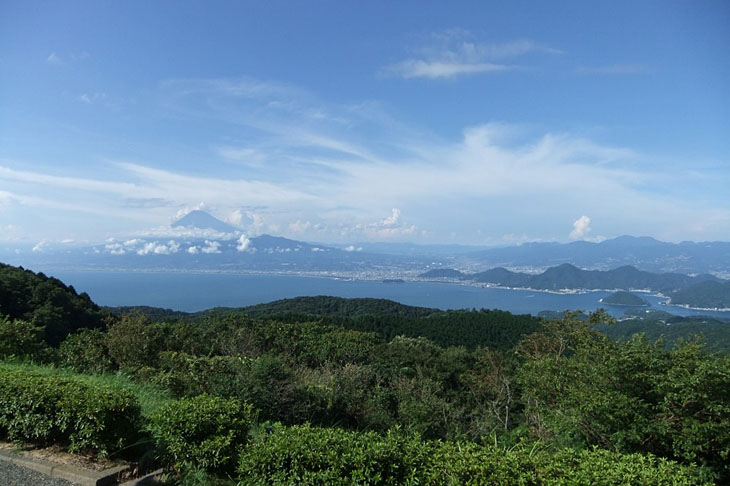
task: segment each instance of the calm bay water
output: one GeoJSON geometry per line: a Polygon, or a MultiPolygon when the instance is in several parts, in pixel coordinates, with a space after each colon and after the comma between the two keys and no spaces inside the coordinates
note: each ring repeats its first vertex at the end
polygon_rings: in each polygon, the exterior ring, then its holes
{"type": "MultiPolygon", "coordinates": [[[[239,307],[299,296],[329,295],[333,296],[385,298],[409,305],[447,309],[477,308],[500,309],[520,314],[528,313],[535,314],[543,310],[562,311],[568,309],[594,310],[603,307],[616,317],[622,315],[625,308],[602,305],[598,300],[610,294],[604,291],[565,295],[532,291],[485,288],[446,283],[426,282],[385,283],[378,281],[356,281],[317,277],[272,275],[244,275],[209,273],[73,272],[53,272],[54,276],[71,285],[79,292],[87,292],[97,304],[110,306],[144,305],[191,312],[216,307],[239,307]]],[[[665,299],[641,293],[642,298],[650,302],[653,308],[679,315],[692,315],[701,314],[730,318],[730,312],[695,311],[677,307],[659,305],[665,299]]]]}

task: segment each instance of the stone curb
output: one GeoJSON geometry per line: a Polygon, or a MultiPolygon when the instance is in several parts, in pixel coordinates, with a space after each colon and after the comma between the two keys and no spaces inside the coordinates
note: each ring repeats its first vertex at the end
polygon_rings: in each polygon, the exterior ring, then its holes
{"type": "Polygon", "coordinates": [[[153,480],[163,474],[163,469],[159,469],[152,472],[142,477],[130,480],[126,482],[120,484],[119,486],[142,486],[150,484],[154,484],[153,480]]]}
{"type": "Polygon", "coordinates": [[[108,486],[117,484],[121,474],[129,469],[129,465],[124,465],[118,466],[101,471],[95,471],[81,468],[69,465],[59,464],[39,459],[25,457],[18,454],[10,454],[6,452],[0,452],[0,460],[33,470],[40,473],[51,477],[63,479],[73,483],[85,486],[108,486]]]}

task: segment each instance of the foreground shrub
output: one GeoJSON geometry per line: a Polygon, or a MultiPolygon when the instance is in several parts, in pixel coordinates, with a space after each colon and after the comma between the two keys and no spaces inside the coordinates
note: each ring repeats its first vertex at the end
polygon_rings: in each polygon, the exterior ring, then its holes
{"type": "Polygon", "coordinates": [[[423,468],[429,447],[416,436],[409,436],[392,432],[383,437],[373,432],[360,433],[334,428],[315,428],[305,425],[276,429],[261,442],[250,444],[244,448],[239,460],[238,471],[241,485],[312,485],[337,484],[344,485],[367,484],[400,485],[413,484],[423,468]]]}
{"type": "Polygon", "coordinates": [[[0,369],[0,428],[10,440],[47,443],[60,443],[69,446],[69,451],[89,451],[103,456],[132,442],[137,437],[140,419],[140,409],[137,401],[131,392],[110,387],[92,385],[68,378],[43,375],[25,371],[0,369]]]}
{"type": "Polygon", "coordinates": [[[158,364],[158,355],[163,348],[166,336],[169,331],[169,326],[164,323],[151,322],[143,315],[138,313],[126,315],[109,327],[106,336],[106,343],[109,354],[118,367],[124,370],[135,372],[148,367],[156,368],[158,364]]]}
{"type": "Polygon", "coordinates": [[[553,324],[553,331],[561,336],[561,340],[549,335],[532,335],[521,346],[532,340],[532,348],[522,354],[527,358],[517,374],[522,387],[528,423],[535,435],[563,445],[592,446],[628,453],[648,453],[687,464],[699,464],[714,470],[721,484],[730,484],[730,356],[709,356],[697,342],[680,343],[668,351],[661,342],[649,343],[644,336],[638,335],[625,342],[615,343],[576,322],[561,322],[553,324]],[[566,342],[576,341],[563,350],[536,350],[535,343],[566,342]]]}
{"type": "MultiPolygon", "coordinates": [[[[563,449],[555,453],[542,452],[529,457],[536,469],[538,484],[575,486],[586,485],[617,486],[631,485],[662,486],[708,486],[713,484],[713,473],[707,468],[688,466],[663,458],[659,458],[650,454],[625,454],[601,449],[585,450],[563,449]]],[[[525,458],[527,452],[523,449],[517,453],[525,458]]]]}
{"type": "Polygon", "coordinates": [[[383,436],[372,432],[360,433],[331,428],[320,429],[304,426],[278,428],[261,441],[243,447],[238,466],[239,485],[372,485],[471,485],[576,486],[599,485],[609,486],[630,485],[655,486],[706,486],[712,484],[708,470],[679,464],[649,455],[633,454],[629,455],[603,450],[582,450],[563,449],[556,452],[540,451],[524,446],[508,450],[466,442],[421,441],[417,436],[391,432],[383,436]]]}
{"type": "Polygon", "coordinates": [[[164,351],[159,354],[161,371],[151,380],[167,387],[176,397],[191,396],[206,394],[228,398],[241,398],[251,375],[252,359],[238,356],[196,356],[181,352],[171,351],[164,351]]]}
{"type": "Polygon", "coordinates": [[[588,450],[561,449],[557,451],[542,451],[523,445],[507,450],[491,446],[482,446],[472,443],[448,443],[439,443],[434,449],[424,480],[427,485],[505,485],[586,486],[590,485],[613,486],[635,485],[648,486],[687,486],[712,484],[712,473],[706,469],[684,466],[672,461],[650,455],[634,454],[624,454],[600,449],[588,450]]]}
{"type": "Polygon", "coordinates": [[[228,472],[233,470],[237,449],[246,443],[249,429],[256,417],[251,406],[240,401],[204,395],[173,401],[164,406],[153,416],[150,428],[157,445],[159,457],[166,465],[179,471],[186,467],[197,467],[207,471],[228,472]]]}
{"type": "Polygon", "coordinates": [[[98,374],[115,370],[116,368],[107,349],[105,333],[97,329],[83,329],[78,332],[70,335],[60,344],[59,353],[59,360],[62,365],[73,369],[78,372],[98,374]]]}
{"type": "Polygon", "coordinates": [[[0,315],[0,359],[15,357],[21,358],[26,357],[34,359],[42,359],[51,352],[47,347],[44,340],[44,332],[43,328],[26,321],[18,319],[11,319],[0,315]]]}

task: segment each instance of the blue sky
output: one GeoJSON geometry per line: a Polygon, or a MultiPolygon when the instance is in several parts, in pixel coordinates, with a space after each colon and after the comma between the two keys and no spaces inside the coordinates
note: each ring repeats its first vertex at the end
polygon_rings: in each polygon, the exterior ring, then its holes
{"type": "Polygon", "coordinates": [[[271,233],[309,241],[352,242],[369,240],[500,245],[537,240],[599,240],[624,234],[647,235],[666,240],[730,240],[730,3],[724,1],[428,2],[280,1],[232,2],[0,1],[0,244],[83,243],[141,234],[163,234],[177,216],[199,207],[251,234],[271,233]]]}

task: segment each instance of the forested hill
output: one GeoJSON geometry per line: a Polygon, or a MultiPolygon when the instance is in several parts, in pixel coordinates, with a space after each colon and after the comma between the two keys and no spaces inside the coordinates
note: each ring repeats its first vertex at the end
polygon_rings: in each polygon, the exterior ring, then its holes
{"type": "Polygon", "coordinates": [[[686,305],[697,308],[714,309],[718,308],[725,309],[730,308],[730,282],[726,282],[722,283],[713,281],[709,281],[699,283],[690,287],[675,292],[670,295],[672,304],[682,305],[686,305]]]}
{"type": "Polygon", "coordinates": [[[488,346],[497,349],[509,349],[523,336],[537,331],[540,327],[541,320],[531,315],[516,315],[502,310],[457,310],[443,311],[436,309],[409,306],[385,299],[363,298],[346,298],[327,296],[316,296],[287,299],[241,308],[218,308],[196,313],[185,313],[149,307],[135,307],[107,308],[110,312],[119,316],[131,313],[143,314],[150,319],[169,321],[181,319],[195,321],[219,318],[226,315],[244,315],[250,318],[285,323],[306,323],[315,321],[356,331],[374,332],[387,341],[399,336],[424,337],[441,346],[464,346],[471,349],[481,346],[488,346]]]}
{"type": "Polygon", "coordinates": [[[632,293],[624,291],[617,291],[606,297],[600,300],[602,301],[600,302],[611,305],[626,306],[649,306],[650,303],[632,293]]]}
{"type": "MultiPolygon", "coordinates": [[[[570,264],[563,264],[549,269],[539,274],[533,274],[513,272],[501,267],[474,274],[465,274],[460,278],[454,272],[455,278],[516,288],[528,288],[544,290],[579,289],[645,289],[664,292],[671,292],[686,288],[699,283],[709,281],[720,282],[718,278],[708,274],[691,276],[675,273],[653,273],[639,270],[631,266],[625,266],[606,271],[594,270],[582,270],[570,264]]],[[[427,272],[419,276],[423,278],[434,277],[432,273],[427,272]]],[[[439,276],[445,276],[448,269],[439,270],[439,276]]]]}
{"type": "Polygon", "coordinates": [[[408,317],[424,317],[441,311],[437,309],[410,306],[386,299],[366,298],[346,298],[327,296],[313,296],[278,300],[273,302],[255,305],[239,309],[252,317],[267,316],[284,312],[292,312],[310,314],[322,316],[355,317],[363,315],[378,315],[408,317]]]}
{"type": "Polygon", "coordinates": [[[78,294],[72,286],[68,286],[56,278],[48,277],[42,273],[35,273],[29,270],[0,263],[0,317],[4,316],[13,319],[21,319],[44,329],[46,342],[52,345],[58,344],[70,333],[81,328],[97,328],[103,326],[103,311],[84,293],[78,294]]]}
{"type": "Polygon", "coordinates": [[[467,278],[470,276],[454,269],[446,268],[444,269],[432,269],[418,276],[421,278],[438,278],[461,279],[467,278]]]}

